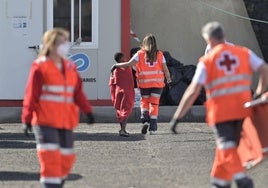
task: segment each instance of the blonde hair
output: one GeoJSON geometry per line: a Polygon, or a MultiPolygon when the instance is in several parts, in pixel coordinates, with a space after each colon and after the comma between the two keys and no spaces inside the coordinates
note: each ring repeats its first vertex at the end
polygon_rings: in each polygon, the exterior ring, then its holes
{"type": "Polygon", "coordinates": [[[67,41],[69,38],[69,32],[66,30],[62,28],[56,28],[49,30],[45,32],[42,39],[42,43],[43,47],[39,54],[39,58],[41,56],[48,56],[52,47],[55,45],[58,38],[58,37],[63,36],[67,41]]]}
{"type": "Polygon", "coordinates": [[[146,53],[146,57],[148,61],[156,61],[158,49],[157,48],[156,40],[154,36],[152,34],[148,34],[148,36],[147,34],[143,40],[141,47],[146,53]]]}

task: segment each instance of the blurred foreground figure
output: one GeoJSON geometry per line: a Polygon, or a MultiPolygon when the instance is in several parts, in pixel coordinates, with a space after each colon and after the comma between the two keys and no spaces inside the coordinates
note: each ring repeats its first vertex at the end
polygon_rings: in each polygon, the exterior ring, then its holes
{"type": "Polygon", "coordinates": [[[251,109],[244,108],[244,104],[252,99],[251,88],[250,90],[251,83],[252,71],[256,71],[260,73],[260,78],[256,93],[258,95],[262,94],[266,88],[268,83],[268,66],[257,55],[247,48],[226,43],[225,38],[224,31],[220,23],[216,22],[210,22],[205,25],[202,30],[202,35],[205,40],[211,47],[211,51],[207,54],[199,59],[195,75],[190,85],[186,91],[170,123],[173,132],[177,134],[176,127],[179,121],[187,112],[192,105],[201,90],[202,86],[206,88],[207,103],[206,101],[207,113],[207,119],[208,125],[212,127],[215,133],[216,139],[216,146],[215,158],[211,174],[211,179],[212,187],[217,188],[230,188],[232,179],[236,182],[238,188],[254,188],[253,181],[247,175],[237,152],[238,147],[241,135],[243,120],[247,117],[251,115],[251,109]]]}
{"type": "Polygon", "coordinates": [[[59,188],[63,187],[64,182],[70,172],[75,160],[75,154],[73,148],[73,129],[79,124],[79,117],[78,106],[88,116],[88,123],[93,123],[94,119],[91,106],[88,102],[82,89],[82,82],[80,77],[76,70],[75,64],[66,59],[70,45],[68,41],[69,37],[69,33],[63,29],[56,28],[46,32],[43,37],[43,48],[38,58],[32,64],[24,98],[22,116],[22,123],[24,123],[24,130],[27,135],[29,130],[30,132],[33,124],[34,133],[37,143],[37,153],[41,168],[40,171],[40,181],[44,188],[59,188]]]}

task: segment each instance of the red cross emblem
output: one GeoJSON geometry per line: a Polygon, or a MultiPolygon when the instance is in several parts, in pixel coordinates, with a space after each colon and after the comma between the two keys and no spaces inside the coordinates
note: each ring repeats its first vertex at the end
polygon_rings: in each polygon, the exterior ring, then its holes
{"type": "Polygon", "coordinates": [[[157,62],[150,61],[146,61],[146,64],[150,67],[154,67],[157,62]]]}
{"type": "Polygon", "coordinates": [[[237,57],[237,56],[232,55],[229,51],[224,51],[226,52],[222,52],[220,58],[216,60],[217,65],[218,69],[222,70],[226,73],[224,74],[233,74],[235,72],[235,68],[239,66],[239,61],[237,57]]]}

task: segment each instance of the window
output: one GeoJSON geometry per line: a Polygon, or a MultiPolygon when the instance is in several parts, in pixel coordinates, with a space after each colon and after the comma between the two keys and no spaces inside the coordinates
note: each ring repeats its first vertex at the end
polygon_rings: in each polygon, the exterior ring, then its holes
{"type": "Polygon", "coordinates": [[[98,40],[97,34],[98,32],[98,0],[50,0],[47,5],[48,9],[47,16],[48,24],[48,28],[57,27],[62,27],[68,30],[71,36],[70,41],[75,45],[72,47],[88,47],[97,48],[98,40]]]}

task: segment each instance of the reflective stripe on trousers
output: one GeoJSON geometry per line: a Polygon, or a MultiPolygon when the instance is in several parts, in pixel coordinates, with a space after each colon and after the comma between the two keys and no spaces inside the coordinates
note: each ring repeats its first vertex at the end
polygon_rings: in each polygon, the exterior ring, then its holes
{"type": "MultiPolygon", "coordinates": [[[[231,181],[225,180],[220,178],[212,177],[211,178],[211,183],[214,185],[222,186],[223,187],[231,185],[231,181]]],[[[247,177],[246,173],[242,172],[238,173],[237,173],[233,175],[233,179],[235,180],[239,180],[244,178],[248,178],[247,177]]]]}
{"type": "Polygon", "coordinates": [[[222,186],[222,187],[226,186],[231,185],[231,181],[229,181],[222,179],[214,177],[211,177],[211,184],[216,185],[222,186]]]}
{"type": "Polygon", "coordinates": [[[54,151],[59,149],[59,144],[51,143],[38,143],[37,146],[37,150],[41,150],[54,151]]]}
{"type": "Polygon", "coordinates": [[[41,183],[58,184],[61,184],[62,180],[62,178],[52,177],[41,177],[40,180],[41,183]]]}
{"type": "Polygon", "coordinates": [[[217,147],[222,150],[228,149],[231,148],[235,148],[236,147],[236,143],[233,141],[220,142],[222,141],[220,140],[215,141],[217,142],[217,147]]]}
{"type": "Polygon", "coordinates": [[[235,180],[239,180],[247,177],[246,173],[245,172],[242,172],[234,174],[233,179],[235,180]]]}
{"type": "Polygon", "coordinates": [[[155,115],[151,115],[150,118],[153,119],[157,119],[159,117],[155,115]]]}
{"type": "Polygon", "coordinates": [[[60,151],[62,155],[70,155],[74,154],[74,149],[72,148],[60,148],[60,151]]]}

